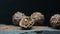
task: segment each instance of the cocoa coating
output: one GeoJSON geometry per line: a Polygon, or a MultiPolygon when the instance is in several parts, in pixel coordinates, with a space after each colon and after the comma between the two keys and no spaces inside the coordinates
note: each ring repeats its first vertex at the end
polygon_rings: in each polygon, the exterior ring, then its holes
{"type": "Polygon", "coordinates": [[[12,17],[12,21],[14,25],[19,25],[19,21],[21,20],[23,16],[26,16],[24,14],[20,12],[16,12],[12,17]]]}
{"type": "Polygon", "coordinates": [[[31,17],[30,19],[30,16],[24,16],[20,22],[19,21],[19,26],[23,27],[24,28],[30,28],[34,25],[34,21],[31,17]]]}
{"type": "Polygon", "coordinates": [[[34,24],[37,25],[42,25],[44,21],[44,15],[42,13],[38,12],[34,12],[31,16],[31,18],[33,18],[36,23],[34,24]]]}
{"type": "Polygon", "coordinates": [[[51,17],[50,22],[51,26],[54,28],[60,29],[60,14],[55,14],[51,17]]]}

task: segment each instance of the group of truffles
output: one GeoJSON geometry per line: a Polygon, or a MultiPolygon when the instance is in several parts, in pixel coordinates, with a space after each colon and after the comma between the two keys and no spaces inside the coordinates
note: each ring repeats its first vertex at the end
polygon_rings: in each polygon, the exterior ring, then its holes
{"type": "Polygon", "coordinates": [[[42,13],[38,12],[34,12],[31,16],[27,16],[23,13],[19,12],[16,12],[12,17],[12,21],[14,25],[19,25],[21,27],[26,28],[30,28],[35,24],[41,24],[42,23],[44,19],[44,15],[42,13]]]}
{"type": "MultiPolygon", "coordinates": [[[[16,12],[12,17],[12,21],[14,25],[18,25],[23,28],[30,28],[35,25],[35,26],[43,24],[44,20],[44,15],[42,13],[38,12],[34,12],[31,16],[27,16],[23,13],[19,12],[16,12]]],[[[57,28],[60,29],[60,14],[54,14],[50,19],[50,23],[53,28],[57,28]]]]}

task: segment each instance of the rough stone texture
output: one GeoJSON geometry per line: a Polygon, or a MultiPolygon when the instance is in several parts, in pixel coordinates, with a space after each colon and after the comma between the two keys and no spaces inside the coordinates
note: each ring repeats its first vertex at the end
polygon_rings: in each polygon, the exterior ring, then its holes
{"type": "Polygon", "coordinates": [[[51,24],[53,28],[60,29],[60,14],[55,14],[51,17],[50,21],[50,25],[51,24]]]}
{"type": "MultiPolygon", "coordinates": [[[[18,26],[8,25],[0,25],[0,31],[5,31],[9,30],[10,32],[10,30],[14,31],[18,30],[22,30],[22,28],[18,26]]],[[[31,26],[33,27],[29,30],[45,30],[50,29],[51,31],[51,28],[47,26],[31,26]]]]}
{"type": "Polygon", "coordinates": [[[36,23],[34,24],[37,25],[42,25],[44,21],[44,15],[42,13],[38,12],[34,12],[31,16],[31,18],[33,18],[36,23]]]}
{"type": "Polygon", "coordinates": [[[60,34],[60,30],[53,29],[47,26],[34,26],[29,30],[22,30],[21,27],[10,25],[0,25],[0,34],[60,34]]]}
{"type": "Polygon", "coordinates": [[[19,25],[19,21],[21,20],[23,16],[24,16],[26,15],[20,12],[16,12],[12,17],[12,21],[14,25],[19,25]]]}
{"type": "Polygon", "coordinates": [[[5,25],[3,26],[4,25],[0,26],[0,31],[1,31],[5,30],[3,31],[8,30],[17,30],[22,29],[20,27],[11,25],[5,25]]]}
{"type": "Polygon", "coordinates": [[[19,23],[19,27],[20,26],[24,28],[29,28],[33,26],[35,22],[34,21],[30,16],[24,16],[19,23]]]}

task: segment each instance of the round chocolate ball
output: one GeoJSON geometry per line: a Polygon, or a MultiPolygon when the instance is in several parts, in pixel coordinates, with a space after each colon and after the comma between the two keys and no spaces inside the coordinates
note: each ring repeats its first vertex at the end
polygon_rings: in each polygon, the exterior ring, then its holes
{"type": "Polygon", "coordinates": [[[34,24],[34,20],[31,18],[29,17],[31,16],[24,16],[19,23],[19,26],[26,29],[27,28],[31,28],[34,24]]]}
{"type": "Polygon", "coordinates": [[[42,13],[38,12],[34,12],[31,16],[31,18],[33,18],[35,22],[35,25],[42,25],[44,21],[44,15],[42,13]]]}
{"type": "Polygon", "coordinates": [[[14,25],[19,25],[19,21],[21,20],[24,15],[25,17],[24,13],[18,12],[16,12],[12,17],[12,21],[14,25]]]}
{"type": "Polygon", "coordinates": [[[53,28],[60,29],[60,14],[55,14],[51,17],[50,22],[50,23],[53,28]]]}

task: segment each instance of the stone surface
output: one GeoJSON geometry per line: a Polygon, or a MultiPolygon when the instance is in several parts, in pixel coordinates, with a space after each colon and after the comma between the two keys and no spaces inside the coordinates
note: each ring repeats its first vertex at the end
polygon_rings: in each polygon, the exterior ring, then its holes
{"type": "MultiPolygon", "coordinates": [[[[18,30],[22,30],[21,27],[17,26],[9,25],[0,25],[0,31],[4,31],[2,30],[6,31],[4,30],[10,30],[14,31],[18,30]]],[[[53,29],[47,26],[34,26],[29,30],[47,30],[47,29],[51,30],[53,29]]]]}
{"type": "Polygon", "coordinates": [[[60,30],[53,29],[47,26],[33,26],[32,29],[28,30],[21,30],[21,28],[17,26],[9,25],[5,25],[1,24],[0,27],[0,34],[60,34],[60,30]]]}

